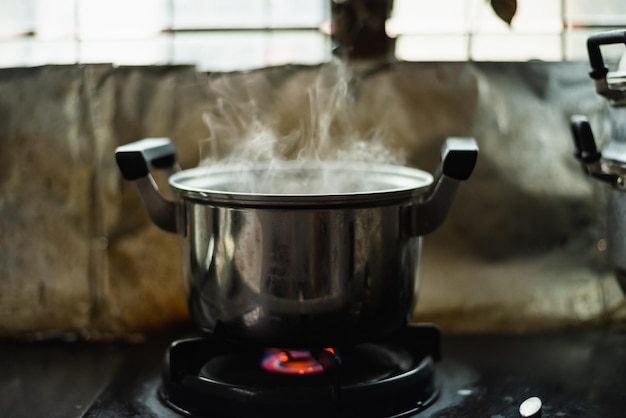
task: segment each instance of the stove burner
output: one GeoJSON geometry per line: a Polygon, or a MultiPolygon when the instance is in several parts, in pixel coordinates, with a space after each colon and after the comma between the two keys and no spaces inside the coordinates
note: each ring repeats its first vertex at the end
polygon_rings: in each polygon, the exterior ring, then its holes
{"type": "Polygon", "coordinates": [[[396,335],[383,341],[341,347],[341,363],[331,351],[283,350],[278,349],[262,350],[238,346],[207,335],[175,341],[169,348],[163,373],[161,396],[170,407],[187,416],[224,418],[254,416],[293,417],[345,416],[396,417],[413,414],[424,409],[435,400],[437,393],[434,376],[434,361],[439,359],[439,331],[432,325],[411,325],[396,335]]]}
{"type": "MultiPolygon", "coordinates": [[[[300,375],[310,375],[324,372],[324,368],[318,359],[314,356],[310,350],[284,350],[273,348],[267,350],[265,355],[261,363],[262,367],[267,371],[281,374],[300,375]]],[[[325,350],[334,355],[334,351],[331,347],[325,350]]]]}

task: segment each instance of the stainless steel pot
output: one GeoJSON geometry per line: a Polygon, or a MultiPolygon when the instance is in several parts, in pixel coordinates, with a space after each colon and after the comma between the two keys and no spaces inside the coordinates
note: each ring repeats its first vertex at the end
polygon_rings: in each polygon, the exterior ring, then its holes
{"type": "Polygon", "coordinates": [[[611,106],[612,138],[602,152],[598,150],[590,124],[585,116],[576,115],[571,118],[571,125],[576,151],[575,156],[587,174],[611,186],[607,210],[607,246],[616,277],[622,289],[626,295],[626,60],[622,62],[617,71],[610,73],[604,62],[600,46],[614,44],[626,44],[626,30],[612,30],[598,33],[590,36],[587,43],[591,68],[590,76],[594,81],[597,93],[605,97],[611,106]]]}
{"type": "Polygon", "coordinates": [[[205,331],[254,344],[282,347],[332,346],[376,338],[397,330],[406,324],[412,313],[416,299],[422,236],[436,229],[444,220],[459,183],[470,176],[478,155],[474,139],[449,138],[443,150],[443,160],[435,179],[424,171],[402,166],[349,162],[304,163],[294,162],[238,164],[221,164],[175,172],[175,152],[169,139],[144,139],[116,149],[116,158],[124,178],[135,181],[152,219],[160,228],[182,235],[183,261],[192,319],[205,331]],[[159,193],[150,175],[152,169],[170,169],[169,182],[176,197],[174,202],[167,201],[159,193]]]}

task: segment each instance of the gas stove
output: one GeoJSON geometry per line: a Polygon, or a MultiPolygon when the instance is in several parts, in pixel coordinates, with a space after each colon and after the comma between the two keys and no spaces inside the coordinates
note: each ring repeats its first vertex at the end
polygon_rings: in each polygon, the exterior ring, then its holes
{"type": "Polygon", "coordinates": [[[228,342],[206,335],[182,339],[172,343],[167,351],[160,394],[166,404],[184,415],[203,417],[232,418],[245,416],[300,417],[343,416],[409,416],[424,410],[436,400],[438,393],[435,377],[435,361],[440,360],[440,333],[434,325],[411,325],[397,333],[381,340],[340,347],[309,349],[284,349],[251,347],[228,342]]]}
{"type": "MultiPolygon", "coordinates": [[[[392,416],[398,411],[379,411],[379,404],[366,409],[358,404],[385,403],[394,403],[403,392],[422,392],[427,398],[418,409],[414,396],[415,410],[403,412],[405,416],[422,418],[519,417],[521,403],[536,397],[542,401],[542,418],[579,417],[621,417],[626,407],[626,333],[618,330],[596,330],[530,335],[441,335],[440,346],[421,345],[417,356],[410,355],[409,371],[398,371],[399,375],[416,370],[429,372],[419,376],[429,383],[434,375],[434,386],[428,383],[421,389],[394,388],[388,397],[371,393],[372,387],[355,395],[346,393],[355,383],[346,377],[339,381],[339,393],[334,393],[337,375],[331,363],[329,378],[307,376],[323,380],[325,390],[302,391],[302,386],[282,384],[282,377],[267,389],[274,396],[263,406],[255,405],[253,411],[238,416],[268,416],[267,409],[275,402],[282,402],[295,392],[306,392],[316,400],[305,407],[279,412],[295,417],[310,416],[328,407],[330,411],[316,416],[373,417],[385,412],[392,416]],[[338,401],[345,409],[332,410],[338,401]],[[348,410],[357,401],[356,409],[348,410]]],[[[202,380],[220,376],[232,358],[217,367],[207,365],[215,355],[234,348],[230,343],[215,343],[184,332],[177,332],[173,335],[163,335],[138,344],[114,344],[52,341],[33,343],[0,341],[0,416],[16,418],[40,416],[53,417],[141,417],[178,418],[184,415],[180,409],[191,408],[200,400],[194,394],[184,395],[182,400],[171,392],[190,384],[201,394],[207,389],[202,380]],[[199,354],[194,346],[208,351],[199,354]],[[177,410],[167,403],[179,405],[177,410]]],[[[193,412],[219,418],[221,413],[240,413],[240,410],[221,411],[212,399],[193,412]]],[[[244,389],[232,397],[254,402],[254,394],[244,389]]],[[[341,358],[342,366],[353,361],[347,351],[341,358]]],[[[238,384],[241,376],[227,373],[227,378],[238,384]]],[[[429,326],[417,326],[420,332],[428,333],[429,326]]],[[[252,357],[261,360],[269,353],[263,352],[252,357]]],[[[373,373],[384,381],[395,378],[373,373]]],[[[388,341],[381,345],[393,346],[396,342],[388,341]]],[[[429,340],[422,334],[419,341],[429,340]]]]}

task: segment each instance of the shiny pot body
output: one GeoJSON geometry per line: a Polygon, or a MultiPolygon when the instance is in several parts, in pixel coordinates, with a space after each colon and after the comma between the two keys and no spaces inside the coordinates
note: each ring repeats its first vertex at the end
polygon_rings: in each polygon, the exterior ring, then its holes
{"type": "Polygon", "coordinates": [[[597,93],[607,99],[610,105],[610,111],[612,131],[612,138],[602,152],[598,148],[588,119],[583,115],[573,115],[570,122],[575,146],[575,156],[587,174],[611,186],[607,209],[607,241],[610,260],[622,290],[626,295],[626,52],[623,56],[617,71],[610,72],[603,59],[601,47],[612,44],[621,45],[626,44],[626,29],[597,32],[588,38],[587,45],[591,70],[589,74],[594,82],[597,93]]]}
{"type": "Polygon", "coordinates": [[[584,172],[609,186],[609,196],[607,204],[606,232],[609,260],[622,291],[626,294],[626,143],[622,139],[610,141],[602,153],[597,150],[593,134],[587,118],[581,115],[572,116],[571,125],[576,147],[576,156],[579,161],[584,172]]]}
{"type": "Polygon", "coordinates": [[[589,175],[609,185],[609,196],[607,204],[606,233],[609,258],[622,291],[626,294],[626,144],[623,137],[612,139],[605,148],[602,153],[596,149],[595,141],[588,119],[581,115],[577,115],[572,118],[571,125],[577,149],[576,155],[584,171],[589,175]]]}
{"type": "Polygon", "coordinates": [[[435,230],[445,218],[460,181],[469,178],[476,161],[478,149],[473,138],[448,138],[442,150],[442,161],[435,178],[424,171],[403,166],[352,162],[270,162],[239,164],[221,164],[177,172],[173,147],[167,138],[150,138],[117,148],[116,158],[123,177],[135,181],[151,219],[162,229],[180,234],[182,240],[184,273],[192,319],[201,329],[221,337],[251,344],[285,348],[334,346],[375,339],[400,329],[411,317],[416,299],[422,236],[435,230]],[[166,170],[175,196],[174,202],[162,197],[149,172],[155,169],[166,170]]]}
{"type": "Polygon", "coordinates": [[[210,205],[183,199],[181,215],[184,219],[183,248],[184,275],[189,289],[189,303],[193,319],[203,329],[230,337],[266,345],[291,346],[335,345],[339,342],[349,342],[373,338],[389,333],[405,325],[412,312],[416,298],[422,237],[412,237],[403,231],[402,208],[397,204],[378,207],[318,209],[231,208],[210,205]]]}

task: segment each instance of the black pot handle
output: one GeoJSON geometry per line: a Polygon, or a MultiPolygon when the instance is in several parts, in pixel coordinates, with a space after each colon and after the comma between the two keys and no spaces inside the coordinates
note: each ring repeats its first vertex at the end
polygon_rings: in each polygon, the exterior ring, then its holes
{"type": "Polygon", "coordinates": [[[117,147],[115,152],[116,160],[123,177],[127,180],[135,180],[148,175],[152,169],[170,169],[174,167],[176,163],[176,154],[174,146],[169,138],[147,138],[136,142],[117,147]]]}
{"type": "Polygon", "coordinates": [[[478,147],[476,141],[471,138],[463,138],[451,137],[446,140],[442,148],[441,156],[442,154],[441,170],[443,175],[447,176],[459,181],[467,180],[471,176],[477,160],[478,152],[478,147]]]}
{"type": "Polygon", "coordinates": [[[442,148],[442,160],[435,176],[434,182],[423,201],[409,207],[409,232],[412,236],[428,234],[438,228],[444,221],[455,197],[460,181],[466,180],[471,176],[477,160],[478,152],[478,146],[474,138],[448,138],[442,148]]]}
{"type": "Polygon", "coordinates": [[[178,232],[177,223],[176,204],[164,198],[160,193],[150,173],[154,169],[173,171],[177,169],[176,155],[174,147],[169,138],[148,138],[121,146],[116,148],[115,155],[117,163],[122,175],[126,180],[135,181],[145,206],[152,221],[159,227],[169,232],[178,232]]]}

